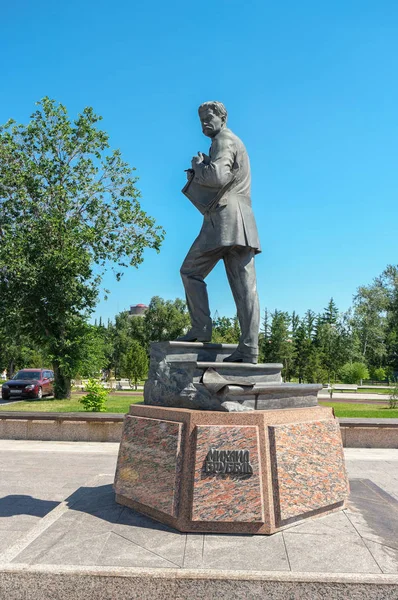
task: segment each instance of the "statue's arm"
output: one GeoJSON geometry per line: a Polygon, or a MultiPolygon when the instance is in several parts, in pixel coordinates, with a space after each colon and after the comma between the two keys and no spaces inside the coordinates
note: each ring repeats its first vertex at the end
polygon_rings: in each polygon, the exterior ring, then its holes
{"type": "Polygon", "coordinates": [[[193,165],[195,172],[195,182],[201,185],[217,188],[222,188],[233,178],[233,166],[235,162],[235,148],[233,142],[227,139],[222,138],[214,140],[211,153],[212,155],[208,161],[193,165]]]}

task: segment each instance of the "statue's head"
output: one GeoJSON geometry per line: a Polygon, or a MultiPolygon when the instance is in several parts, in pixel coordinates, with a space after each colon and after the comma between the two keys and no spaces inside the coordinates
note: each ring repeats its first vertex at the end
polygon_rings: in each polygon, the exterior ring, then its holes
{"type": "Polygon", "coordinates": [[[209,101],[200,105],[198,111],[202,126],[202,130],[205,135],[209,137],[213,137],[216,135],[225,127],[227,119],[227,112],[225,107],[221,102],[213,101],[209,101]]]}

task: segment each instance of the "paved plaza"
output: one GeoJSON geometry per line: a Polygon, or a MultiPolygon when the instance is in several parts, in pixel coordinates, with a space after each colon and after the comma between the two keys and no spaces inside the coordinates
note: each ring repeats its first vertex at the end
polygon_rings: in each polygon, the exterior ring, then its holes
{"type": "Polygon", "coordinates": [[[265,536],[198,534],[182,534],[115,503],[112,485],[117,458],[118,444],[94,443],[22,441],[2,440],[0,444],[1,479],[0,484],[0,570],[55,567],[126,568],[156,569],[252,571],[282,574],[308,573],[330,575],[335,574],[398,575],[398,450],[345,449],[351,488],[350,504],[347,510],[302,523],[269,537],[265,536]]]}

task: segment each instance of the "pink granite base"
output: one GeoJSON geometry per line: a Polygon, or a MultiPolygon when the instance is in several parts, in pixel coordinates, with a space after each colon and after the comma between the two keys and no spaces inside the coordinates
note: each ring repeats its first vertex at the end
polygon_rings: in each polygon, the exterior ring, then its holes
{"type": "Polygon", "coordinates": [[[307,408],[230,413],[188,410],[140,405],[132,405],[125,421],[115,480],[116,501],[144,513],[181,531],[202,532],[270,534],[304,519],[322,515],[343,508],[348,495],[348,486],[339,427],[330,408],[317,406],[307,408]]]}

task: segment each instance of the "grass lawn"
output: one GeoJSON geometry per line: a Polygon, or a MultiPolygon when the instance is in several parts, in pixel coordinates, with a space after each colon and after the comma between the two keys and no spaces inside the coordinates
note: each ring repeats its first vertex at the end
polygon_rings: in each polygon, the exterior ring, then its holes
{"type": "Polygon", "coordinates": [[[387,407],[381,407],[380,405],[360,404],[354,404],[350,403],[348,404],[319,401],[319,405],[333,407],[336,417],[346,417],[369,418],[398,418],[398,408],[394,409],[390,409],[387,407]]]}
{"type": "MultiPolygon", "coordinates": [[[[71,393],[73,394],[71,400],[56,400],[51,398],[47,399],[16,402],[9,403],[0,405],[0,411],[55,412],[85,412],[82,404],[78,401],[83,395],[71,393]]],[[[109,395],[106,405],[106,412],[113,413],[120,413],[124,414],[128,412],[130,404],[143,402],[143,395],[109,395]]]]}
{"type": "MultiPolygon", "coordinates": [[[[84,412],[83,407],[78,401],[83,395],[73,393],[71,400],[59,400],[49,399],[14,402],[0,405],[0,411],[51,412],[84,412]]],[[[335,402],[320,401],[319,404],[325,406],[333,407],[335,412],[336,417],[390,418],[398,418],[398,408],[392,409],[378,405],[366,404],[358,404],[335,402]]],[[[105,412],[114,413],[120,413],[124,414],[128,412],[130,404],[143,402],[143,395],[109,395],[105,412]]]]}

